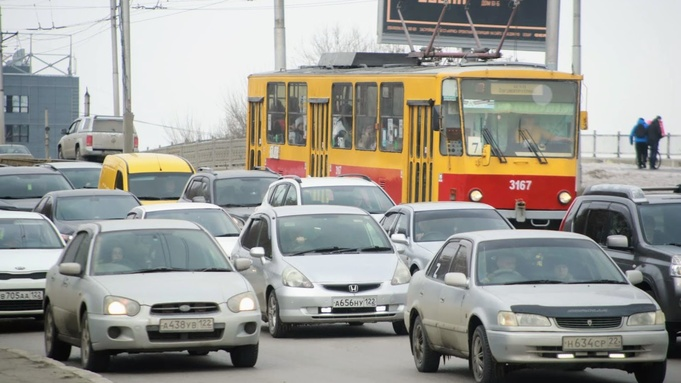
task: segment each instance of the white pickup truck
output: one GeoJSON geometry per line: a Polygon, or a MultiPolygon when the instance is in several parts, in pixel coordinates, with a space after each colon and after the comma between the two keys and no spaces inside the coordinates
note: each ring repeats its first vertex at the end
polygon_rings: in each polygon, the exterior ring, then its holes
{"type": "MultiPolygon", "coordinates": [[[[75,120],[68,129],[62,130],[63,136],[58,143],[58,157],[61,159],[71,159],[82,160],[86,159],[101,160],[107,155],[112,154],[122,153],[124,149],[124,135],[123,118],[118,116],[108,116],[95,115],[81,117],[75,120]]],[[[138,138],[135,132],[134,139],[134,150],[137,151],[138,145],[138,138]]]]}

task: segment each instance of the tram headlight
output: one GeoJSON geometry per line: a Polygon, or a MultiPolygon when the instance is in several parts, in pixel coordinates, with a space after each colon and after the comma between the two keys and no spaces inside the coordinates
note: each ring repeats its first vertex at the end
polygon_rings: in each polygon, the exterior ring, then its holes
{"type": "Polygon", "coordinates": [[[566,191],[561,191],[558,195],[558,199],[560,203],[564,205],[568,205],[572,200],[572,197],[570,193],[566,191]]]}
{"type": "Polygon", "coordinates": [[[470,191],[469,195],[469,199],[474,202],[480,202],[483,197],[483,195],[481,191],[477,189],[473,189],[475,190],[470,191]]]}

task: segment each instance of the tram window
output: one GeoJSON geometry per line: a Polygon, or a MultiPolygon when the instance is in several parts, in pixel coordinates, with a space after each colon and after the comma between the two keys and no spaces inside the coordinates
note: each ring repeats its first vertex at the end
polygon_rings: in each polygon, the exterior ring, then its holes
{"type": "Polygon", "coordinates": [[[332,85],[332,111],[333,125],[332,136],[332,146],[336,148],[352,149],[353,115],[353,91],[352,84],[348,83],[336,83],[332,85]]]}
{"type": "Polygon", "coordinates": [[[356,108],[356,125],[355,144],[357,149],[362,150],[375,150],[376,146],[376,127],[378,100],[378,89],[376,83],[358,83],[356,86],[356,108]]]}
{"type": "Polygon", "coordinates": [[[268,143],[283,144],[284,142],[286,112],[284,107],[285,103],[285,91],[286,89],[284,83],[268,83],[267,88],[268,109],[267,122],[267,139],[268,143]]]}
{"type": "Polygon", "coordinates": [[[288,104],[287,117],[289,130],[288,131],[288,143],[291,145],[305,145],[307,136],[307,84],[303,83],[289,83],[288,88],[288,104]]]}
{"type": "Polygon", "coordinates": [[[404,88],[402,83],[385,83],[381,85],[380,116],[379,128],[380,138],[380,147],[382,151],[395,152],[401,152],[404,133],[404,88]]]}

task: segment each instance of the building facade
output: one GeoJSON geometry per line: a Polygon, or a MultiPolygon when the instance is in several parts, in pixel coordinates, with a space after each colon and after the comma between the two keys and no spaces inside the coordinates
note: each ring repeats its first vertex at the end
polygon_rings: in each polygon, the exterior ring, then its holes
{"type": "Polygon", "coordinates": [[[79,115],[79,78],[71,75],[48,75],[32,73],[29,62],[23,60],[19,62],[13,61],[7,62],[2,68],[5,96],[3,102],[5,122],[5,142],[26,145],[35,158],[57,158],[57,143],[62,135],[62,129],[67,129],[70,125],[79,115]]]}

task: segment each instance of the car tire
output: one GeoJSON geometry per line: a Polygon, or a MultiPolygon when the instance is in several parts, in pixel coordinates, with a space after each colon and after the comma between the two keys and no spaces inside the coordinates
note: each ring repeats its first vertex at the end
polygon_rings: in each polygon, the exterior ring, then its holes
{"type": "Polygon", "coordinates": [[[408,333],[404,320],[398,320],[400,321],[396,321],[392,322],[392,326],[394,331],[397,335],[407,335],[408,333]]]}
{"type": "Polygon", "coordinates": [[[83,160],[83,158],[81,154],[80,148],[77,146],[75,149],[75,159],[78,160],[83,160]]]}
{"type": "Polygon", "coordinates": [[[420,317],[418,315],[415,319],[413,328],[411,332],[411,341],[412,353],[417,371],[426,373],[437,372],[439,366],[441,354],[433,350],[430,346],[427,333],[420,317]]]}
{"type": "Polygon", "coordinates": [[[51,309],[51,305],[48,304],[45,309],[44,330],[44,343],[46,356],[57,361],[67,361],[70,355],[72,346],[58,339],[58,334],[51,309]]]}
{"type": "Polygon", "coordinates": [[[235,348],[230,351],[230,355],[231,361],[234,367],[243,368],[252,367],[256,364],[258,357],[259,347],[258,343],[254,345],[250,345],[240,346],[235,348]]]}
{"type": "Polygon", "coordinates": [[[497,363],[492,354],[484,326],[479,325],[474,331],[471,343],[469,361],[469,366],[473,375],[474,379],[476,383],[493,383],[502,379],[506,374],[506,368],[504,365],[497,363]]]}
{"type": "Polygon", "coordinates": [[[63,152],[61,147],[58,147],[58,152],[57,154],[59,159],[64,159],[64,157],[63,152]]]}
{"type": "Polygon", "coordinates": [[[81,355],[81,364],[84,369],[96,372],[100,372],[105,371],[108,367],[110,359],[110,355],[104,351],[95,351],[92,346],[89,328],[89,322],[87,313],[83,313],[81,320],[81,343],[80,347],[81,355]]]}
{"type": "Polygon", "coordinates": [[[279,311],[280,313],[279,307],[278,300],[276,296],[276,292],[272,291],[268,297],[267,306],[267,311],[268,327],[270,335],[275,338],[281,338],[286,336],[290,329],[290,325],[285,324],[281,322],[279,311]]]}
{"type": "Polygon", "coordinates": [[[634,373],[637,383],[663,383],[665,379],[666,373],[666,361],[647,364],[643,364],[637,367],[634,373]]]}

